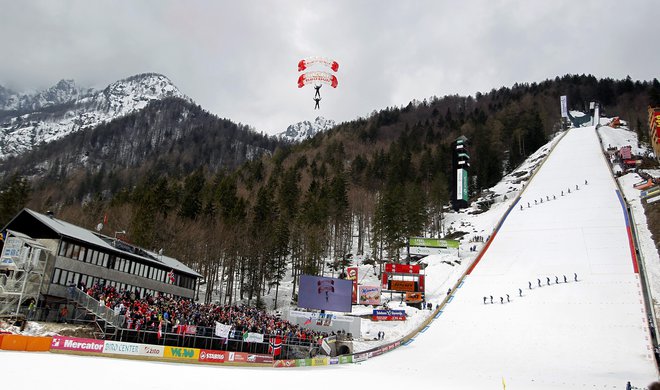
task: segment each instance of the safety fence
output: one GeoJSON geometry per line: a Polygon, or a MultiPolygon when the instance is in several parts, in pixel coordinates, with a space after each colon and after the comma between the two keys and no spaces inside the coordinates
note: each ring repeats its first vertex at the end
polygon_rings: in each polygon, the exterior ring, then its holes
{"type": "Polygon", "coordinates": [[[278,367],[298,367],[321,366],[359,362],[371,357],[379,355],[401,344],[393,343],[388,346],[382,346],[373,351],[352,355],[334,357],[320,356],[312,358],[296,359],[277,359],[271,354],[248,353],[220,350],[169,346],[71,337],[62,336],[40,337],[9,334],[0,334],[0,349],[4,350],[19,351],[46,352],[107,357],[206,364],[223,364],[245,366],[278,367]]]}

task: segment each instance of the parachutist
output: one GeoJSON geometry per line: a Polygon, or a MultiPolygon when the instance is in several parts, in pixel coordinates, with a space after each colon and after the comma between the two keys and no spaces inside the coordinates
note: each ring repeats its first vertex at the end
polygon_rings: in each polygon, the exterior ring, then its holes
{"type": "Polygon", "coordinates": [[[315,90],[315,98],[321,99],[320,92],[320,88],[323,86],[319,84],[314,86],[315,90]]]}
{"type": "Polygon", "coordinates": [[[321,99],[322,98],[315,98],[313,99],[315,102],[315,108],[313,109],[320,109],[320,107],[319,103],[321,99]]]}

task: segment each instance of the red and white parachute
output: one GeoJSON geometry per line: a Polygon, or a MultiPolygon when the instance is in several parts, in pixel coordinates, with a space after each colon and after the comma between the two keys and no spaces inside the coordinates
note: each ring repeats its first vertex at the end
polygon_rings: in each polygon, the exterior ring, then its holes
{"type": "Polygon", "coordinates": [[[298,87],[301,88],[305,86],[305,85],[323,83],[330,85],[334,88],[336,88],[338,84],[337,77],[329,73],[325,72],[313,71],[315,72],[307,72],[300,75],[298,79],[298,87]]]}
{"type": "Polygon", "coordinates": [[[311,66],[319,64],[329,67],[332,71],[337,72],[339,68],[339,64],[335,61],[327,58],[321,57],[310,57],[300,61],[298,64],[298,71],[300,72],[305,70],[311,66]]]}

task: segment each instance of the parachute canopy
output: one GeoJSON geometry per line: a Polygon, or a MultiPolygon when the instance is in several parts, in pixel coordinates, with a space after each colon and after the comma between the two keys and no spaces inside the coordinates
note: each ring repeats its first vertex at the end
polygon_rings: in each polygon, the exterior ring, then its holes
{"type": "Polygon", "coordinates": [[[325,72],[320,72],[317,71],[313,72],[307,72],[300,75],[298,81],[298,87],[301,88],[306,85],[320,83],[324,83],[330,85],[334,88],[336,88],[338,84],[337,78],[333,75],[329,73],[325,72]]]}
{"type": "Polygon", "coordinates": [[[298,72],[303,71],[312,66],[316,64],[324,65],[336,72],[338,71],[339,65],[336,61],[327,58],[321,57],[311,57],[301,60],[298,64],[298,72]]]}

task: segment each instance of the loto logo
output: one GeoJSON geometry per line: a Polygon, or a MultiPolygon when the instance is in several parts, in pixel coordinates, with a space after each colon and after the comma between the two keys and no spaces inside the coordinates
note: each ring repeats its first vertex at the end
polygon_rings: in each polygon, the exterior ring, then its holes
{"type": "Polygon", "coordinates": [[[248,355],[247,360],[249,362],[256,362],[257,358],[256,355],[248,355]]]}

